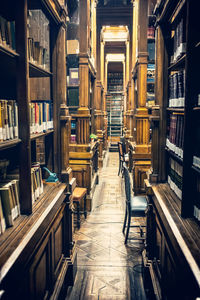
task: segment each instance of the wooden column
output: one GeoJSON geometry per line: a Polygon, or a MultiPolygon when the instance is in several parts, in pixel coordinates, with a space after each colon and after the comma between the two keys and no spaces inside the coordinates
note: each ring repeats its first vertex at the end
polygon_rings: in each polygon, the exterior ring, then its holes
{"type": "Polygon", "coordinates": [[[61,156],[61,179],[68,184],[70,170],[69,166],[69,143],[71,127],[71,118],[69,114],[68,108],[66,104],[66,53],[65,49],[66,49],[65,45],[66,37],[66,29],[64,25],[59,28],[56,45],[56,58],[57,62],[56,79],[56,96],[60,103],[60,128],[61,136],[60,134],[61,156]]]}
{"type": "Polygon", "coordinates": [[[134,148],[135,153],[133,154],[134,166],[133,173],[135,193],[145,192],[144,181],[146,177],[146,173],[149,169],[151,165],[151,147],[149,139],[150,139],[150,125],[148,111],[146,107],[147,87],[147,59],[148,55],[147,50],[147,34],[148,18],[147,14],[148,8],[148,0],[141,0],[135,2],[134,9],[134,24],[137,23],[137,40],[134,41],[138,43],[133,48],[135,58],[133,60],[135,64],[133,70],[133,74],[135,82],[135,87],[137,91],[135,95],[137,101],[136,105],[135,116],[136,137],[134,148]]]}
{"type": "MultiPolygon", "coordinates": [[[[105,44],[102,40],[101,43],[101,49],[100,53],[101,57],[100,63],[101,61],[101,79],[103,86],[105,82],[105,76],[108,76],[104,74],[108,74],[105,72],[105,58],[104,60],[105,56],[104,49],[105,44]]],[[[106,89],[107,91],[107,86],[106,89]]]]}
{"type": "Polygon", "coordinates": [[[20,170],[20,182],[19,180],[20,188],[20,198],[22,199],[20,207],[22,214],[32,214],[31,184],[31,162],[30,149],[31,145],[30,140],[30,125],[29,115],[28,110],[29,112],[28,91],[28,78],[29,74],[28,70],[27,47],[27,26],[24,24],[27,24],[27,0],[20,0],[18,4],[18,10],[16,13],[16,34],[17,50],[20,55],[19,56],[17,66],[17,95],[19,111],[19,138],[21,139],[20,148],[20,162],[19,166],[20,170]],[[19,12],[24,12],[23,15],[19,12]]]}
{"type": "Polygon", "coordinates": [[[89,133],[90,135],[89,128],[90,117],[89,104],[89,58],[87,54],[80,54],[79,59],[79,77],[80,81],[79,92],[79,104],[77,120],[77,143],[80,144],[88,144],[89,142],[89,133]]]}
{"type": "Polygon", "coordinates": [[[129,74],[130,68],[129,70],[130,60],[130,43],[127,39],[126,44],[126,86],[128,85],[129,79],[129,74]]]}

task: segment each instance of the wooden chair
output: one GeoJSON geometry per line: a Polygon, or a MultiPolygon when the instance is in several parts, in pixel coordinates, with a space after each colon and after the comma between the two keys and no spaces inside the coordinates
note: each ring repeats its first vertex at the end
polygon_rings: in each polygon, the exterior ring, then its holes
{"type": "Polygon", "coordinates": [[[81,215],[80,209],[80,205],[83,200],[84,202],[84,211],[83,211],[85,219],[87,218],[87,214],[86,201],[87,189],[82,187],[76,187],[73,192],[72,195],[73,204],[77,205],[76,206],[76,211],[73,213],[77,214],[77,224],[78,230],[80,227],[80,213],[81,215]]]}
{"type": "Polygon", "coordinates": [[[125,239],[125,244],[127,244],[127,242],[129,234],[130,227],[139,227],[140,229],[140,238],[132,238],[135,239],[140,239],[144,240],[143,234],[144,235],[142,227],[146,227],[147,226],[135,225],[130,225],[132,216],[133,217],[144,217],[146,212],[148,203],[147,202],[146,196],[132,196],[131,194],[131,190],[130,177],[128,169],[124,163],[123,168],[125,184],[126,204],[125,216],[124,220],[123,229],[123,233],[124,233],[126,228],[125,239]],[[127,219],[128,219],[128,223],[127,223],[127,219]],[[127,224],[127,226],[126,227],[126,222],[127,224]]]}
{"type": "MultiPolygon", "coordinates": [[[[73,191],[72,192],[72,200],[74,205],[76,205],[76,210],[74,212],[77,216],[77,227],[79,230],[80,226],[80,216],[82,212],[81,213],[80,208],[82,201],[84,204],[84,208],[83,213],[86,220],[87,216],[87,212],[86,201],[87,189],[84,187],[75,187],[73,191]]],[[[82,186],[84,186],[84,170],[82,170],[82,186]]]]}
{"type": "Polygon", "coordinates": [[[118,177],[121,171],[122,175],[123,175],[123,164],[129,161],[129,159],[128,154],[125,153],[123,149],[124,149],[123,144],[122,142],[118,142],[118,146],[119,158],[119,164],[118,177]]]}

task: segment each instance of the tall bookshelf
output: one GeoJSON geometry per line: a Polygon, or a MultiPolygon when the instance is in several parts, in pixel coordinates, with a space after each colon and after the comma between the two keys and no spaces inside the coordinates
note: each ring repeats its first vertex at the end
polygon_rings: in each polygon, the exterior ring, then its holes
{"type": "Polygon", "coordinates": [[[148,55],[147,74],[147,104],[146,102],[147,107],[150,107],[155,104],[155,29],[154,25],[155,21],[155,16],[151,15],[149,15],[148,17],[149,23],[148,21],[147,38],[147,49],[148,55]]]}
{"type": "MultiPolygon", "coordinates": [[[[11,299],[15,296],[24,299],[37,299],[47,297],[55,293],[54,289],[60,272],[68,276],[72,276],[67,258],[71,256],[72,252],[70,232],[70,220],[69,200],[67,194],[67,184],[60,181],[63,170],[61,148],[64,142],[61,136],[60,107],[65,101],[63,95],[59,95],[64,88],[62,78],[58,75],[57,70],[62,64],[62,58],[65,62],[65,29],[62,25],[66,18],[67,12],[64,6],[61,14],[61,5],[57,2],[43,1],[21,0],[17,2],[10,0],[1,2],[0,9],[0,99],[0,162],[1,176],[0,180],[1,190],[1,204],[0,267],[0,288],[3,292],[3,299],[11,299]],[[55,172],[59,180],[53,184],[47,184],[45,180],[50,175],[42,167],[48,168],[51,172],[55,172]],[[2,218],[6,218],[6,226],[2,229],[2,218]],[[42,287],[37,284],[45,278],[42,287]],[[55,249],[59,243],[59,249],[55,249]]],[[[66,281],[63,276],[61,284],[56,292],[58,295],[66,281]]],[[[66,278],[68,283],[74,278],[66,278]]],[[[60,76],[64,70],[60,68],[60,76]]]]}
{"type": "Polygon", "coordinates": [[[113,138],[122,136],[123,120],[124,97],[121,92],[111,92],[106,94],[106,102],[108,117],[108,136],[110,137],[111,143],[113,138]]]}
{"type": "Polygon", "coordinates": [[[200,269],[199,250],[199,173],[198,159],[200,154],[199,149],[199,120],[199,109],[198,98],[199,92],[197,76],[199,68],[199,39],[198,28],[199,24],[195,1],[185,1],[158,1],[155,10],[157,16],[156,25],[156,87],[155,94],[156,104],[152,109],[151,121],[153,130],[152,135],[152,152],[154,156],[150,178],[151,186],[146,180],[146,188],[149,196],[151,207],[148,218],[151,224],[147,230],[147,255],[151,268],[152,280],[157,279],[157,289],[160,299],[180,298],[185,299],[196,299],[199,295],[200,282],[198,273],[200,269]],[[182,269],[186,270],[183,275],[182,269]]]}

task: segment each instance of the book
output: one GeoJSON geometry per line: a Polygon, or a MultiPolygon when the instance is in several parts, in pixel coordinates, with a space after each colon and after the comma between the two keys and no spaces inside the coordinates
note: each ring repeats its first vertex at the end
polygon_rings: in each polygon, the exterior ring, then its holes
{"type": "Polygon", "coordinates": [[[0,234],[4,233],[6,229],[6,223],[3,211],[2,203],[1,199],[1,195],[0,198],[0,234]]]}
{"type": "Polygon", "coordinates": [[[182,198],[182,186],[183,168],[181,164],[180,164],[172,158],[170,156],[169,160],[168,171],[168,183],[170,186],[170,187],[176,194],[181,200],[182,198]]]}
{"type": "Polygon", "coordinates": [[[11,139],[18,138],[18,106],[15,100],[0,100],[0,141],[8,140],[11,139]]]}
{"type": "Polygon", "coordinates": [[[185,105],[185,70],[182,70],[171,74],[169,77],[169,107],[184,107],[185,105]]]}
{"type": "Polygon", "coordinates": [[[38,163],[33,163],[31,169],[31,181],[32,199],[33,204],[39,197],[43,192],[43,187],[42,174],[40,166],[40,163],[36,162],[38,163]]]}
{"type": "Polygon", "coordinates": [[[16,50],[15,37],[15,21],[10,21],[6,20],[3,16],[0,15],[0,44],[4,46],[8,47],[14,50],[16,50]]]}
{"type": "Polygon", "coordinates": [[[11,191],[9,187],[0,187],[0,193],[2,205],[3,210],[3,214],[4,214],[7,227],[13,226],[14,216],[15,215],[13,199],[12,198],[11,191]]]}
{"type": "Polygon", "coordinates": [[[166,141],[166,145],[169,149],[182,158],[183,158],[183,144],[184,126],[184,115],[181,113],[174,113],[170,115],[169,125],[167,138],[166,141]]]}

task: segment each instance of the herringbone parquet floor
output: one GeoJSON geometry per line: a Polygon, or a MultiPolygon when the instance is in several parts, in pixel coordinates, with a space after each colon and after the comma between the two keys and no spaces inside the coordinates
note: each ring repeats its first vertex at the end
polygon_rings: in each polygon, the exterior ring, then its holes
{"type": "MultiPolygon", "coordinates": [[[[141,253],[144,247],[143,242],[135,240],[129,241],[125,247],[124,242],[124,236],[122,233],[122,229],[124,214],[124,207],[125,199],[123,178],[117,176],[118,170],[118,153],[108,153],[105,162],[105,166],[100,170],[99,183],[96,188],[93,200],[93,205],[92,212],[88,215],[87,220],[82,223],[80,230],[76,232],[75,237],[77,241],[78,259],[78,269],[74,287],[68,291],[68,295],[66,299],[75,300],[81,299],[82,300],[124,300],[128,299],[141,300],[146,300],[143,284],[142,275],[142,260],[141,253]]],[[[137,235],[137,229],[131,229],[131,235],[137,235]]],[[[144,220],[139,219],[138,222],[144,222],[144,220]]]]}

